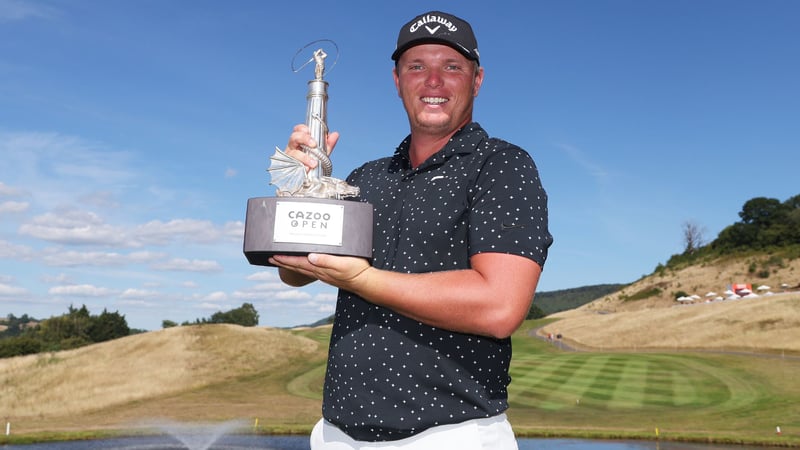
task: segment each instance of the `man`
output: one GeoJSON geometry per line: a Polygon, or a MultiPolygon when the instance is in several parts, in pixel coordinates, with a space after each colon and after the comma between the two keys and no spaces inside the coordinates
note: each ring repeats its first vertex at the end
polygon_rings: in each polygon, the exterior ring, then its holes
{"type": "MultiPolygon", "coordinates": [[[[507,408],[508,367],[511,357],[510,336],[526,318],[552,238],[547,225],[547,200],[532,158],[519,147],[491,137],[472,119],[473,105],[485,77],[471,25],[450,14],[434,11],[418,16],[401,28],[394,54],[394,82],[408,116],[411,131],[392,156],[369,162],[352,172],[346,182],[361,189],[360,199],[374,205],[373,260],[320,254],[272,257],[284,282],[297,287],[318,279],[339,288],[324,389],[323,418],[311,434],[312,449],[456,448],[461,449],[516,448],[516,441],[504,413],[507,408]]],[[[301,152],[301,145],[317,146],[304,125],[296,126],[285,150],[311,167],[316,163],[301,152]]],[[[333,148],[339,136],[333,132],[327,137],[328,148],[333,148]]]]}

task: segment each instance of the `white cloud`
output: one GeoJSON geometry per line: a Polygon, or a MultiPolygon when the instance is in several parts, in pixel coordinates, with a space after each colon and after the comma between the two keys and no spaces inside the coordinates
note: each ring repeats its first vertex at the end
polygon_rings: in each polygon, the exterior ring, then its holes
{"type": "Polygon", "coordinates": [[[133,232],[135,239],[143,244],[164,245],[181,238],[191,242],[204,243],[210,243],[218,240],[227,232],[217,227],[210,221],[206,220],[184,219],[175,219],[167,222],[163,222],[159,220],[154,220],[142,225],[137,226],[133,232]]]}
{"type": "Polygon", "coordinates": [[[274,293],[274,297],[277,299],[287,300],[288,299],[309,299],[313,297],[308,293],[299,289],[292,289],[290,290],[286,290],[274,293]]]}
{"type": "Polygon", "coordinates": [[[287,286],[281,282],[276,280],[277,281],[265,283],[260,283],[256,285],[249,289],[249,290],[257,292],[264,292],[280,290],[285,290],[287,286]]]}
{"type": "Polygon", "coordinates": [[[227,307],[224,306],[219,304],[205,302],[199,304],[198,307],[202,309],[209,310],[219,311],[227,307]]]}
{"type": "Polygon", "coordinates": [[[227,237],[231,239],[239,241],[243,239],[244,233],[244,223],[240,221],[226,222],[223,227],[223,234],[227,237]]]}
{"type": "Polygon", "coordinates": [[[335,312],[335,304],[323,304],[322,306],[321,304],[317,310],[318,311],[325,314],[331,314],[335,312]]]}
{"type": "Polygon", "coordinates": [[[0,181],[0,196],[13,197],[23,196],[23,191],[18,188],[6,185],[4,182],[0,181]]]}
{"type": "Polygon", "coordinates": [[[53,8],[43,4],[34,2],[17,0],[0,0],[0,22],[6,22],[30,19],[47,19],[57,16],[57,11],[53,8]]]}
{"type": "Polygon", "coordinates": [[[150,265],[153,269],[165,271],[178,271],[201,272],[217,272],[222,271],[222,267],[218,262],[211,260],[192,260],[181,258],[174,258],[168,261],[157,263],[150,265]]]}
{"type": "Polygon", "coordinates": [[[335,302],[337,298],[338,294],[336,290],[334,290],[330,292],[325,292],[319,293],[314,296],[314,299],[318,301],[329,302],[335,302]]]}
{"type": "Polygon", "coordinates": [[[115,294],[116,291],[110,289],[87,284],[81,284],[79,285],[57,286],[49,289],[48,293],[52,295],[87,297],[102,297],[115,294]]]}
{"type": "Polygon", "coordinates": [[[162,253],[146,251],[136,252],[125,254],[114,252],[88,251],[90,252],[70,251],[62,251],[58,249],[47,249],[41,261],[50,266],[70,267],[79,266],[97,266],[101,267],[118,266],[123,266],[128,264],[143,263],[148,263],[166,258],[166,254],[162,253]]]}
{"type": "Polygon", "coordinates": [[[128,288],[121,293],[120,296],[121,299],[130,300],[134,299],[137,300],[151,299],[159,297],[160,293],[155,291],[139,289],[128,288]]]}
{"type": "Polygon", "coordinates": [[[16,177],[29,183],[33,180],[44,182],[53,180],[72,181],[79,179],[84,183],[97,183],[103,185],[108,185],[132,178],[136,172],[130,169],[137,166],[131,162],[132,153],[110,149],[107,145],[82,139],[78,137],[54,133],[32,132],[18,132],[14,133],[0,133],[0,147],[10,166],[17,168],[16,177]]]}
{"type": "Polygon", "coordinates": [[[0,240],[0,258],[3,258],[19,260],[30,260],[34,255],[34,251],[30,247],[23,245],[18,245],[4,240],[0,240]]]}
{"type": "Polygon", "coordinates": [[[157,303],[145,301],[146,300],[130,299],[121,299],[119,302],[120,304],[129,306],[146,307],[153,307],[158,305],[157,303]]]}
{"type": "Polygon", "coordinates": [[[264,293],[247,290],[237,290],[233,292],[232,297],[239,300],[264,300],[264,293]]]}
{"type": "Polygon", "coordinates": [[[8,201],[0,203],[0,214],[11,213],[17,213],[26,211],[29,207],[31,205],[27,202],[8,201]]]}
{"type": "Polygon", "coordinates": [[[61,285],[68,284],[74,284],[73,280],[67,275],[63,273],[54,276],[50,275],[44,275],[40,277],[42,281],[47,284],[57,284],[61,285]]]}
{"type": "Polygon", "coordinates": [[[91,205],[104,210],[109,209],[113,209],[119,207],[119,203],[114,193],[106,191],[95,191],[79,196],[79,203],[82,204],[91,205]]]}
{"type": "Polygon", "coordinates": [[[21,225],[19,229],[20,234],[51,242],[55,242],[64,244],[83,245],[91,244],[98,245],[128,246],[129,242],[124,229],[106,224],[99,215],[92,212],[70,210],[58,213],[47,213],[34,217],[31,222],[21,225]]]}
{"type": "Polygon", "coordinates": [[[223,302],[228,300],[228,295],[224,292],[220,291],[216,291],[216,292],[209,293],[209,294],[205,296],[204,300],[208,302],[223,302]]]}
{"type": "Polygon", "coordinates": [[[245,280],[254,281],[280,281],[276,271],[261,271],[247,276],[245,280]]]}
{"type": "Polygon", "coordinates": [[[154,220],[141,225],[130,227],[110,225],[98,214],[90,211],[66,210],[55,212],[49,212],[35,217],[19,227],[19,234],[51,242],[72,245],[95,245],[125,247],[141,247],[147,245],[158,245],[165,246],[177,241],[185,241],[204,244],[212,244],[223,239],[238,240],[243,236],[243,224],[239,222],[229,222],[220,227],[207,220],[185,219],[176,219],[165,222],[154,220]]]}
{"type": "Polygon", "coordinates": [[[563,151],[567,156],[590,176],[599,184],[604,184],[609,178],[609,172],[601,165],[592,161],[588,155],[580,149],[574,146],[566,144],[559,144],[556,147],[563,151]]]}
{"type": "Polygon", "coordinates": [[[8,297],[24,295],[28,295],[28,290],[20,287],[8,285],[9,284],[0,283],[0,297],[8,297]]]}

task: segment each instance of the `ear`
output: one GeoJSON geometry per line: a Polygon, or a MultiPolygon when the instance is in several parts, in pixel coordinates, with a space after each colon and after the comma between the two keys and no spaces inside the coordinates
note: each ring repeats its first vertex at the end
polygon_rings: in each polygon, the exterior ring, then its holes
{"type": "Polygon", "coordinates": [[[484,78],[484,70],[482,66],[479,66],[476,73],[474,82],[473,91],[473,97],[477,97],[484,78]]]}
{"type": "Polygon", "coordinates": [[[399,77],[396,66],[392,69],[392,74],[398,96],[402,98],[401,93],[400,95],[399,81],[399,77]]]}

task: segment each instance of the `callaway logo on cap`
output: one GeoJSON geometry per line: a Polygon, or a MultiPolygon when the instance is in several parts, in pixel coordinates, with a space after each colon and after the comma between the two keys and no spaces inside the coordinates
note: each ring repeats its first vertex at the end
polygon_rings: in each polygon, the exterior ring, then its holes
{"type": "Polygon", "coordinates": [[[443,44],[454,48],[466,57],[479,63],[479,55],[477,41],[469,23],[453,15],[437,11],[432,11],[418,16],[403,26],[399,32],[396,49],[391,56],[396,62],[405,50],[417,45],[431,43],[443,44]]]}

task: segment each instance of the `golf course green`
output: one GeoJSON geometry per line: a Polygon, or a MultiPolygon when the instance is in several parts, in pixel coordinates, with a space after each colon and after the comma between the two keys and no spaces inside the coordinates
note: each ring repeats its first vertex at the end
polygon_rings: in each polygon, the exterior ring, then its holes
{"type": "Polygon", "coordinates": [[[537,322],[529,322],[514,337],[514,354],[511,367],[512,383],[509,390],[510,416],[518,433],[536,436],[632,437],[778,445],[800,445],[800,384],[796,381],[800,371],[800,359],[787,357],[747,354],[698,352],[580,352],[568,349],[559,341],[549,342],[533,337],[537,322]]]}

